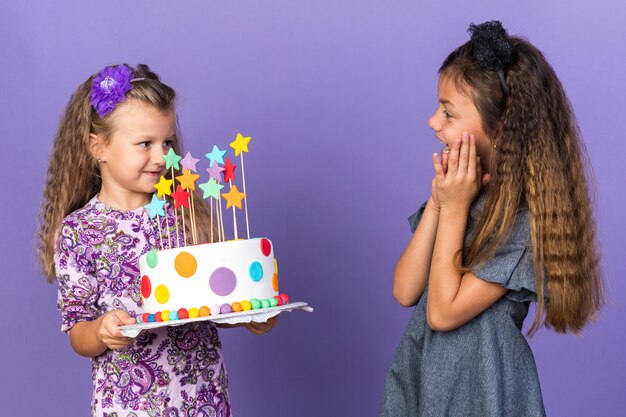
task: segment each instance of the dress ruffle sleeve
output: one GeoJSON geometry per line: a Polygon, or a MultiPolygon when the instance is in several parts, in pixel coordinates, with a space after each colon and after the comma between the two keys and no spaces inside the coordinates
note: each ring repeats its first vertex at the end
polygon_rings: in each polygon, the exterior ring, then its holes
{"type": "Polygon", "coordinates": [[[476,276],[486,281],[500,284],[509,290],[505,297],[518,302],[537,301],[537,292],[533,260],[533,251],[531,243],[528,211],[524,209],[519,211],[511,232],[504,242],[502,242],[493,255],[473,271],[476,276]]]}
{"type": "Polygon", "coordinates": [[[57,281],[59,286],[58,290],[57,307],[61,314],[62,322],[61,331],[68,332],[76,323],[84,321],[92,321],[98,317],[98,309],[96,304],[99,298],[98,283],[95,277],[95,268],[92,259],[91,247],[88,242],[83,242],[84,239],[89,239],[88,233],[83,232],[80,222],[68,217],[63,222],[55,247],[55,253],[54,257],[57,281]]]}
{"type": "Polygon", "coordinates": [[[410,226],[412,232],[414,233],[417,228],[417,227],[426,207],[427,201],[421,205],[417,211],[417,212],[413,213],[408,219],[410,226]]]}

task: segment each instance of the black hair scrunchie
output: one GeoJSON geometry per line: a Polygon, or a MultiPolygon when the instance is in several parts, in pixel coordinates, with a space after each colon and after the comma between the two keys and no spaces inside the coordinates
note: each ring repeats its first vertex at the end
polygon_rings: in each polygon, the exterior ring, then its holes
{"type": "Polygon", "coordinates": [[[509,40],[507,32],[503,27],[501,21],[489,21],[478,25],[470,24],[468,31],[471,36],[472,48],[473,56],[481,67],[485,69],[495,71],[498,73],[502,86],[504,92],[507,96],[509,92],[509,87],[504,78],[504,69],[513,62],[513,48],[509,40]]]}

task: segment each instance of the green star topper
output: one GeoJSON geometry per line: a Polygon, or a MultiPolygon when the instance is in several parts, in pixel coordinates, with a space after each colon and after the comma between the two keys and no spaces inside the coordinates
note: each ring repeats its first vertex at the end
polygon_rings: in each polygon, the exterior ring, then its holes
{"type": "Polygon", "coordinates": [[[166,169],[170,169],[173,166],[176,170],[180,170],[179,162],[182,158],[181,156],[177,155],[173,149],[174,148],[170,148],[167,155],[162,156],[166,163],[166,169]]]}

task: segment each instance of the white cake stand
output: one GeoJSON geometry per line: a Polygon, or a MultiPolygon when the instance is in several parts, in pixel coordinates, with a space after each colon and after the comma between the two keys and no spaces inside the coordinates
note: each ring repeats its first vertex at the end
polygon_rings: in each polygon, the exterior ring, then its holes
{"type": "Polygon", "coordinates": [[[253,322],[264,322],[284,311],[290,312],[297,309],[301,309],[308,312],[314,312],[313,308],[304,302],[295,302],[279,306],[268,308],[229,313],[171,321],[151,322],[120,326],[119,328],[123,336],[134,338],[143,330],[152,329],[168,326],[177,326],[196,322],[207,321],[211,321],[215,323],[222,323],[233,324],[253,322]]]}

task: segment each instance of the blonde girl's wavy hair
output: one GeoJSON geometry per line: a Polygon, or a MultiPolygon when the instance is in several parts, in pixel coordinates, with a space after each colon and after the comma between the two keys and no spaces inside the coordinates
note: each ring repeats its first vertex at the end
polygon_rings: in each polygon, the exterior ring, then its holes
{"type": "MultiPolygon", "coordinates": [[[[57,235],[64,217],[85,205],[101,189],[101,179],[99,165],[89,151],[89,134],[99,134],[107,144],[115,127],[111,120],[115,110],[103,117],[99,116],[90,104],[91,83],[97,73],[81,84],[71,97],[62,117],[53,145],[42,201],[39,223],[39,234],[38,257],[44,274],[49,283],[55,281],[54,250],[57,235]]],[[[126,93],[126,99],[135,99],[152,106],[160,111],[167,111],[174,108],[176,93],[172,88],[161,82],[158,76],[146,65],[139,64],[136,69],[127,65],[133,71],[133,88],[126,93]]],[[[209,212],[203,199],[194,191],[195,220],[198,230],[198,238],[200,242],[208,242],[211,225],[209,212]]],[[[178,155],[183,152],[178,128],[173,143],[173,148],[178,155]]],[[[166,176],[171,179],[169,172],[166,176]]]]}
{"type": "Polygon", "coordinates": [[[481,68],[473,55],[471,40],[452,52],[445,60],[439,71],[440,75],[454,81],[457,88],[471,97],[481,117],[484,130],[496,147],[490,167],[491,180],[486,190],[486,204],[467,247],[463,250],[463,271],[470,271],[491,256],[513,226],[519,205],[525,201],[529,209],[538,301],[535,320],[529,332],[533,334],[543,325],[562,333],[571,332],[577,334],[597,313],[604,302],[603,285],[599,268],[599,253],[595,239],[595,228],[587,178],[590,174],[584,145],[569,101],[555,72],[538,49],[522,38],[508,37],[513,49],[513,62],[504,69],[510,94],[505,94],[497,72],[481,68]]]}

